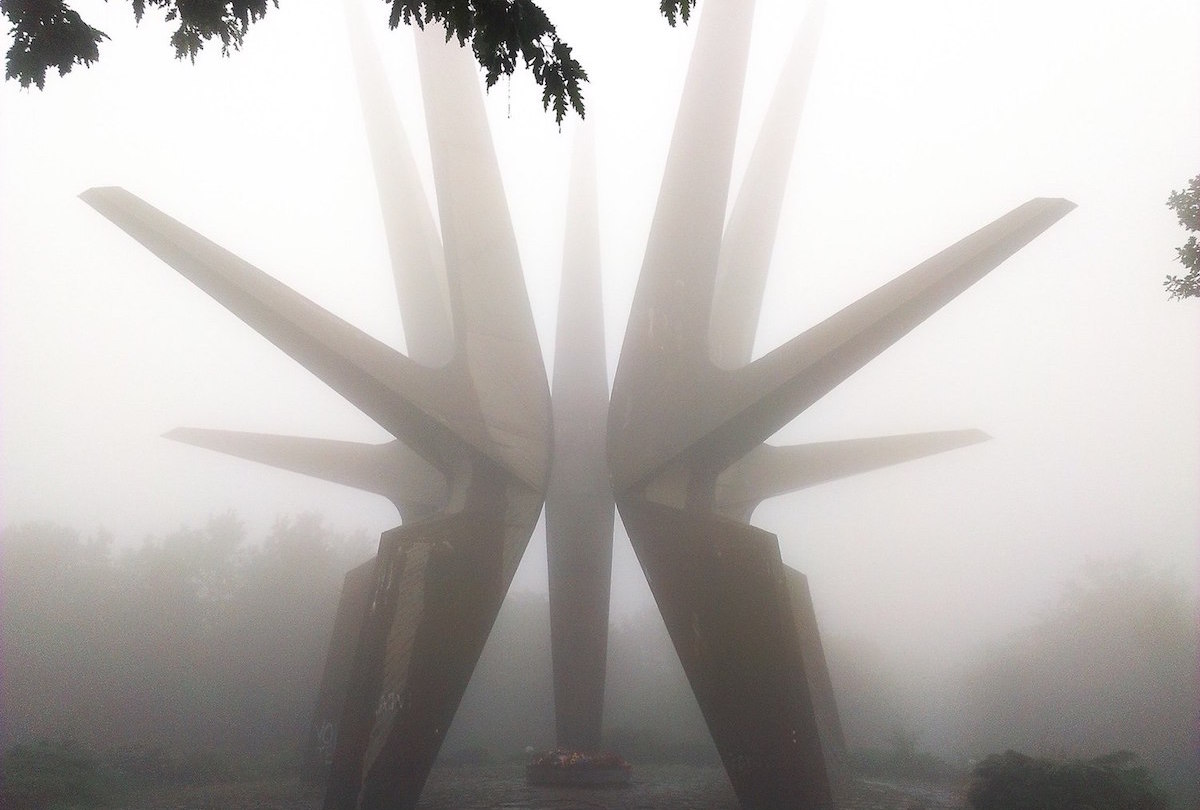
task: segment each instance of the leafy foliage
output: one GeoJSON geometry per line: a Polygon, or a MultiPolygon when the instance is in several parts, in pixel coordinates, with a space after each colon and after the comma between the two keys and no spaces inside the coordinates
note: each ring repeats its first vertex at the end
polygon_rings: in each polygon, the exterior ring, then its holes
{"type": "Polygon", "coordinates": [[[542,87],[544,109],[554,108],[555,120],[561,123],[566,114],[568,103],[580,116],[585,112],[580,83],[587,80],[587,74],[573,56],[571,47],[559,38],[554,27],[542,9],[529,0],[387,0],[391,5],[389,23],[393,29],[401,23],[414,24],[423,29],[426,24],[437,21],[445,27],[447,42],[453,37],[463,46],[469,44],[476,59],[484,70],[486,84],[490,88],[503,76],[512,76],[520,59],[542,87]]]}
{"type": "MultiPolygon", "coordinates": [[[[588,76],[543,10],[531,0],[383,0],[390,5],[389,26],[441,23],[446,29],[447,39],[456,38],[461,46],[469,45],[484,74],[489,89],[503,76],[511,76],[520,64],[529,69],[542,89],[543,109],[553,109],[556,121],[561,124],[569,107],[582,117],[585,111],[581,86],[588,76]]],[[[43,89],[47,69],[53,67],[63,76],[76,65],[89,66],[99,59],[99,43],[109,37],[86,23],[64,0],[0,0],[0,11],[9,20],[14,43],[7,53],[6,77],[27,87],[33,83],[43,89]]],[[[193,59],[208,42],[219,39],[223,56],[240,48],[251,25],[264,17],[269,9],[267,0],[131,0],[134,17],[140,22],[148,5],[165,13],[165,19],[178,23],[170,39],[177,58],[193,59]]],[[[686,23],[697,0],[660,0],[660,10],[672,27],[680,19],[686,23]]]]}
{"type": "Polygon", "coordinates": [[[1052,808],[1087,808],[1091,810],[1166,810],[1167,802],[1144,767],[1140,766],[1134,754],[1124,751],[1089,760],[1076,759],[1059,762],[1031,757],[1009,750],[1002,754],[989,756],[976,767],[968,798],[974,810],[1048,810],[1052,808]]]}
{"type": "MultiPolygon", "coordinates": [[[[99,42],[108,39],[107,35],[84,22],[80,15],[62,0],[0,0],[0,10],[10,22],[14,42],[7,53],[6,78],[16,80],[24,87],[34,84],[43,89],[47,69],[54,66],[61,76],[69,72],[75,64],[88,66],[99,60],[99,42]]],[[[217,38],[225,55],[241,47],[250,25],[264,17],[268,9],[267,0],[226,0],[220,3],[209,0],[132,0],[132,8],[136,21],[143,18],[147,4],[164,12],[166,20],[178,23],[169,40],[178,58],[194,59],[206,43],[217,38]]]]}
{"type": "MultiPolygon", "coordinates": [[[[170,40],[178,58],[188,57],[192,61],[206,43],[215,38],[222,42],[222,54],[227,55],[234,49],[240,48],[251,23],[263,18],[268,9],[266,0],[228,0],[219,4],[208,0],[149,0],[150,5],[163,10],[167,21],[177,21],[178,25],[170,40]]],[[[133,9],[136,20],[140,21],[144,14],[147,0],[133,0],[133,9]]]]}
{"type": "Polygon", "coordinates": [[[69,72],[75,64],[87,66],[99,60],[99,44],[108,36],[85,23],[78,13],[61,2],[40,2],[36,0],[0,0],[0,9],[11,24],[10,32],[14,41],[7,54],[6,79],[17,79],[24,88],[34,84],[43,89],[48,68],[56,68],[60,76],[69,72]]]}
{"type": "MultiPolygon", "coordinates": [[[[1163,283],[1172,300],[1190,297],[1200,297],[1200,246],[1197,241],[1197,236],[1191,235],[1183,246],[1176,249],[1179,262],[1188,270],[1183,277],[1169,275],[1163,283]]],[[[1190,179],[1188,189],[1171,192],[1166,205],[1177,213],[1181,226],[1194,233],[1200,232],[1200,174],[1190,179]]]]}
{"type": "Polygon", "coordinates": [[[691,11],[697,0],[660,0],[660,11],[673,28],[676,24],[677,20],[681,19],[685,25],[689,21],[691,11]]]}

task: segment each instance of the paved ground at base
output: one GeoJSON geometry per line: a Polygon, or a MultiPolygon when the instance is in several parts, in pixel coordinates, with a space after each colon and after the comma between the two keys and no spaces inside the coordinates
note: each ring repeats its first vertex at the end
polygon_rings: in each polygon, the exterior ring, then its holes
{"type": "MultiPolygon", "coordinates": [[[[715,767],[677,766],[636,766],[630,786],[604,789],[577,789],[526,786],[521,764],[443,768],[433,770],[417,810],[738,810],[735,797],[722,769],[715,767]]],[[[164,790],[146,794],[126,806],[130,810],[320,810],[321,790],[295,781],[232,784],[164,790]]],[[[938,785],[860,780],[851,787],[836,810],[961,810],[966,806],[964,789],[938,785]]]]}

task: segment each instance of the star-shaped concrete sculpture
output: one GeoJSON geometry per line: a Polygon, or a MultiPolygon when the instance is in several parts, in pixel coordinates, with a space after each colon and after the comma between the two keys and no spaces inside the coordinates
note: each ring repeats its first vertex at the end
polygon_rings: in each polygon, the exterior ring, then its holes
{"type": "MultiPolygon", "coordinates": [[[[783,564],[775,537],[748,524],[755,507],[767,497],[984,440],[980,431],[948,431],[781,447],[764,444],[770,435],[1067,212],[1066,201],[1034,199],[758,360],[750,361],[785,185],[819,30],[819,4],[801,30],[778,85],[728,222],[725,214],[752,9],[748,2],[709,0],[703,14],[644,264],[609,404],[599,274],[599,241],[589,143],[576,152],[569,199],[551,401],[470,57],[431,32],[417,38],[438,203],[439,236],[385,82],[361,31],[353,49],[408,351],[400,355],[121,189],[92,189],[83,198],[349,399],[397,437],[382,445],[188,428],[167,434],[172,438],[381,494],[396,505],[404,525],[383,535],[378,558],[347,575],[312,736],[332,765],[326,808],[413,807],[545,499],[558,744],[595,750],[601,739],[614,497],[739,798],[745,807],[828,806],[844,746],[807,580],[783,564]]],[[[362,27],[360,12],[350,3],[351,28],[362,27]]]]}

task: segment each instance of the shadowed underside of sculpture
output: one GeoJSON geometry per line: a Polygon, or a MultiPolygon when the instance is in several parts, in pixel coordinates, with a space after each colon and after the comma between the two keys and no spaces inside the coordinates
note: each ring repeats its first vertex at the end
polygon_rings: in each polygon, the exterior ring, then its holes
{"type": "MultiPolygon", "coordinates": [[[[441,226],[439,241],[426,208],[415,250],[427,264],[403,271],[420,276],[425,298],[412,306],[434,310],[409,337],[414,357],[404,356],[347,324],[250,265],[121,189],[93,189],[81,195],[88,203],[338,391],[397,438],[379,446],[200,430],[176,433],[177,438],[379,492],[397,503],[406,524],[382,536],[352,667],[344,677],[348,696],[336,738],[326,808],[405,808],[414,806],[542,507],[549,467],[550,429],[549,393],[508,214],[472,64],[434,31],[419,38],[418,48],[441,226]]],[[[380,191],[396,205],[427,206],[418,190],[398,193],[394,186],[380,191]]]]}
{"type": "Polygon", "coordinates": [[[750,3],[712,0],[704,8],[645,257],[614,382],[609,418],[608,455],[617,505],[740,802],[746,808],[829,807],[836,754],[843,745],[804,576],[783,566],[775,537],[746,524],[755,506],[766,497],[845,475],[986,439],[976,430],[824,443],[788,448],[764,445],[767,438],[1074,207],[1063,200],[1034,200],[1016,209],[756,361],[750,360],[766,272],[796,113],[795,88],[776,94],[727,225],[726,202],[749,37],[750,3]]]}

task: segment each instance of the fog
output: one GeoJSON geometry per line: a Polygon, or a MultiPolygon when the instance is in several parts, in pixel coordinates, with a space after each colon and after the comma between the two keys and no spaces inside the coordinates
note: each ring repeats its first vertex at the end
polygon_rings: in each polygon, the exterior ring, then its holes
{"type": "MultiPolygon", "coordinates": [[[[284,517],[258,537],[228,513],[114,553],[120,538],[82,534],[43,522],[0,532],[6,563],[1,573],[5,663],[0,744],[40,737],[76,739],[133,775],[191,780],[289,769],[323,739],[309,730],[342,574],[371,553],[371,537],[339,534],[314,514],[284,517]]],[[[972,760],[1012,747],[1038,756],[1095,756],[1126,748],[1138,752],[1184,808],[1198,799],[1195,599],[1177,576],[1125,561],[1089,564],[1012,632],[981,641],[977,649],[931,679],[869,639],[827,633],[824,643],[852,765],[878,776],[899,768],[908,777],[962,776],[972,760]]],[[[441,763],[522,760],[528,746],[545,749],[554,743],[548,604],[545,594],[515,590],[506,601],[441,750],[441,763]]],[[[661,619],[650,606],[614,622],[610,632],[603,742],[641,766],[663,762],[716,765],[718,757],[661,619]]]]}
{"type": "MultiPolygon", "coordinates": [[[[780,432],[778,444],[955,428],[982,428],[991,442],[825,485],[763,504],[753,522],[779,534],[785,561],[808,574],[822,630],[830,640],[868,647],[912,683],[941,678],[1008,634],[1031,626],[1090,560],[1136,560],[1153,572],[1169,571],[1192,594],[1200,577],[1200,346],[1196,302],[1169,302],[1160,286],[1185,235],[1164,200],[1200,170],[1200,7],[1188,0],[1142,5],[1018,1],[987,8],[954,3],[835,2],[828,9],[776,244],[757,350],[764,352],[1032,196],[1063,196],[1080,207],[780,432]]],[[[54,521],[88,533],[105,528],[128,547],[233,509],[260,538],[279,516],[316,510],[338,531],[376,535],[399,520],[384,499],[167,441],[160,434],[181,425],[380,441],[388,435],[303,369],[75,198],[89,186],[120,184],[385,342],[403,345],[341,14],[311,0],[273,9],[232,58],[203,53],[194,66],[171,60],[166,26],[150,18],[136,28],[119,2],[90,11],[110,37],[98,66],[50,80],[44,92],[0,86],[0,524],[54,521]]],[[[694,31],[667,27],[649,0],[606,3],[547,2],[544,6],[589,72],[587,123],[596,135],[609,367],[615,368],[694,31]]],[[[579,120],[556,127],[527,74],[492,88],[487,104],[542,344],[551,363],[568,160],[579,120]]],[[[734,187],[804,5],[759,2],[734,187]]],[[[427,185],[431,189],[410,33],[387,31],[381,5],[374,31],[427,185]]],[[[616,622],[651,616],[649,591],[619,527],[613,584],[616,622]]],[[[545,536],[536,531],[513,588],[545,593],[545,536]]]]}

